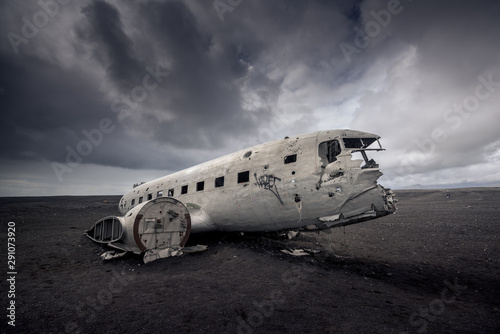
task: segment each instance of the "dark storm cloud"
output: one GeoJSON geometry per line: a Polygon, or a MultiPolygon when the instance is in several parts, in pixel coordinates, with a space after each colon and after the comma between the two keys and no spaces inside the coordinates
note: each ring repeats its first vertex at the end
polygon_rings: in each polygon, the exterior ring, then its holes
{"type": "MultiPolygon", "coordinates": [[[[162,160],[157,158],[159,153],[142,142],[139,143],[128,138],[116,120],[108,101],[104,100],[100,91],[96,90],[94,82],[75,70],[66,70],[35,57],[25,56],[10,58],[0,55],[0,71],[10,79],[2,82],[2,93],[0,97],[0,107],[2,111],[2,120],[0,128],[3,138],[0,142],[1,158],[28,161],[47,161],[47,168],[50,169],[50,162],[66,163],[69,150],[77,150],[78,144],[88,139],[82,132],[96,130],[103,119],[111,120],[114,131],[105,135],[100,145],[93,147],[90,155],[81,162],[110,166],[122,166],[132,168],[144,168],[149,167],[166,168],[162,160]]],[[[171,167],[178,167],[174,163],[171,167]]]]}
{"type": "Polygon", "coordinates": [[[84,77],[78,71],[63,69],[35,56],[21,55],[14,57],[9,57],[4,54],[0,54],[0,71],[6,80],[1,80],[2,93],[0,97],[0,107],[2,111],[2,117],[1,130],[3,139],[0,143],[3,158],[24,159],[38,159],[61,160],[64,155],[64,143],[73,143],[78,139],[80,130],[95,126],[94,120],[109,112],[100,102],[102,98],[99,92],[92,89],[93,84],[84,77]]]}
{"type": "MultiPolygon", "coordinates": [[[[1,73],[4,79],[1,84],[2,137],[10,140],[2,140],[2,159],[28,160],[32,159],[65,163],[70,149],[76,150],[79,143],[87,139],[81,131],[96,129],[103,118],[112,120],[113,130],[82,162],[134,168],[157,168],[173,170],[198,162],[200,158],[168,151],[176,147],[201,149],[209,147],[215,149],[225,146],[222,134],[242,136],[252,132],[256,124],[265,117],[269,110],[261,110],[248,115],[241,109],[239,91],[231,82],[246,74],[248,66],[242,59],[250,60],[250,55],[234,44],[224,47],[222,55],[212,60],[207,56],[212,38],[201,31],[189,10],[180,2],[143,4],[138,10],[138,25],[145,29],[138,42],[131,39],[125,31],[121,15],[115,6],[103,1],[93,1],[75,13],[76,23],[72,30],[76,38],[71,43],[75,50],[53,49],[55,57],[74,52],[81,60],[92,59],[95,65],[88,72],[79,65],[66,66],[57,59],[47,59],[43,53],[45,33],[53,32],[57,26],[48,26],[26,45],[22,46],[20,54],[14,57],[9,47],[4,47],[0,56],[1,73]],[[164,82],[132,111],[133,117],[122,120],[111,110],[113,101],[107,97],[102,88],[116,89],[120,94],[129,94],[133,88],[141,85],[145,76],[151,73],[146,70],[164,62],[165,54],[171,68],[171,79],[164,82]],[[145,39],[147,44],[158,44],[161,54],[149,53],[139,59],[137,49],[145,39]],[[109,80],[95,85],[100,66],[109,80]],[[168,113],[172,121],[163,120],[161,113],[168,113]]],[[[29,17],[41,10],[37,7],[14,7],[20,16],[29,17]]],[[[14,31],[21,21],[11,20],[13,27],[5,28],[14,31]]],[[[85,66],[93,65],[88,60],[85,66]]]]}
{"type": "MultiPolygon", "coordinates": [[[[141,19],[139,24],[143,32],[143,36],[151,36],[162,54],[166,55],[169,65],[170,77],[166,79],[166,90],[172,92],[167,99],[162,99],[152,107],[161,112],[169,113],[174,119],[170,121],[161,121],[159,114],[143,115],[137,120],[139,124],[153,130],[155,140],[191,148],[217,148],[223,146],[226,138],[251,134],[259,121],[249,116],[241,107],[239,87],[233,82],[246,74],[253,55],[248,54],[230,41],[224,44],[218,55],[210,56],[215,46],[211,31],[204,31],[188,7],[180,1],[168,1],[166,2],[147,2],[139,4],[138,13],[141,19]]],[[[265,119],[269,117],[270,110],[259,110],[259,117],[265,119]]],[[[156,57],[157,62],[162,60],[156,57]]]]}
{"type": "Polygon", "coordinates": [[[251,135],[260,120],[268,118],[269,110],[261,110],[249,116],[241,107],[239,88],[233,82],[247,73],[248,65],[242,58],[251,58],[234,44],[225,45],[220,55],[211,58],[212,37],[209,33],[201,30],[191,11],[180,1],[148,2],[130,5],[136,16],[133,25],[140,31],[133,41],[124,31],[120,15],[115,7],[103,1],[96,1],[83,8],[83,18],[76,28],[77,35],[81,43],[91,48],[92,55],[109,74],[114,86],[121,92],[130,96],[131,89],[141,84],[144,76],[148,74],[145,68],[159,66],[170,75],[143,100],[130,110],[132,116],[122,121],[125,130],[145,134],[142,138],[176,146],[181,145],[186,148],[219,148],[225,145],[225,137],[251,135]],[[149,42],[154,47],[148,46],[148,54],[137,49],[149,42]],[[140,54],[141,60],[135,58],[140,54]]]}
{"type": "Polygon", "coordinates": [[[115,7],[104,1],[94,1],[82,9],[83,18],[80,23],[76,25],[75,30],[78,39],[77,43],[86,43],[92,46],[92,55],[101,65],[106,71],[110,78],[121,91],[130,91],[134,86],[134,82],[140,82],[141,77],[140,72],[142,72],[144,67],[134,56],[133,43],[123,30],[123,26],[119,12],[115,7]]]}

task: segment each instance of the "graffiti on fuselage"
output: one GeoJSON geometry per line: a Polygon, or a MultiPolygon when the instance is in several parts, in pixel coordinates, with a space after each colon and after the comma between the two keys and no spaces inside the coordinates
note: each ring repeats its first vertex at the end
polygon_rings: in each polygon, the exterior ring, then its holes
{"type": "Polygon", "coordinates": [[[281,179],[271,174],[271,175],[264,174],[264,175],[257,176],[257,173],[254,173],[254,175],[256,182],[259,187],[259,188],[263,188],[270,191],[276,196],[280,203],[280,204],[284,204],[280,196],[279,192],[277,188],[276,181],[281,181],[281,179]]]}

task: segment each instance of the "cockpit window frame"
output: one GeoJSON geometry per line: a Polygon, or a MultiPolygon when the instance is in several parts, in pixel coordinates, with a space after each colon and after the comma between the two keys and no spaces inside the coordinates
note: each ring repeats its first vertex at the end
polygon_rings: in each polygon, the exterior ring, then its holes
{"type": "Polygon", "coordinates": [[[360,152],[365,163],[360,169],[375,168],[379,168],[379,165],[373,159],[369,159],[367,155],[366,151],[384,151],[379,141],[380,137],[345,137],[342,141],[345,150],[350,152],[352,154],[358,152],[360,152]],[[379,148],[368,148],[375,142],[377,142],[379,148]]]}
{"type": "Polygon", "coordinates": [[[379,148],[381,149],[380,143],[376,137],[344,137],[342,141],[345,149],[351,150],[354,149],[370,150],[374,150],[373,148],[371,149],[367,148],[375,142],[379,143],[379,148]]]}

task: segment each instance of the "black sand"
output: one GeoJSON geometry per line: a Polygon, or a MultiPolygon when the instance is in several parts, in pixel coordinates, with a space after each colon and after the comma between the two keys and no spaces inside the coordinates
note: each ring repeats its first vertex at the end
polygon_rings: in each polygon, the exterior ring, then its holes
{"type": "Polygon", "coordinates": [[[118,196],[84,197],[0,198],[2,223],[1,244],[7,245],[7,222],[16,223],[15,327],[7,325],[8,289],[7,247],[3,246],[3,273],[1,297],[4,315],[0,326],[4,333],[235,333],[486,333],[500,333],[500,262],[499,258],[500,232],[500,188],[472,188],[451,191],[449,200],[443,190],[398,191],[399,213],[376,220],[333,230],[331,234],[303,234],[291,241],[264,235],[210,234],[192,237],[188,244],[207,244],[209,251],[177,258],[163,259],[144,265],[140,257],[131,256],[112,262],[103,262],[99,256],[105,249],[83,236],[83,231],[99,218],[117,214],[118,196]],[[312,256],[294,257],[281,253],[284,248],[310,248],[322,251],[312,256]]]}

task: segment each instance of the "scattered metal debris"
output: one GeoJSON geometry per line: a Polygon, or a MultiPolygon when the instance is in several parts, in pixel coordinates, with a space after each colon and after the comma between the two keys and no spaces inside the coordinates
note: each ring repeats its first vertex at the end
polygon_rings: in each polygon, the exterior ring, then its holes
{"type": "Polygon", "coordinates": [[[307,249],[296,249],[290,250],[286,249],[282,249],[281,252],[282,252],[289,255],[296,256],[306,256],[319,253],[320,252],[319,250],[307,249]]]}

